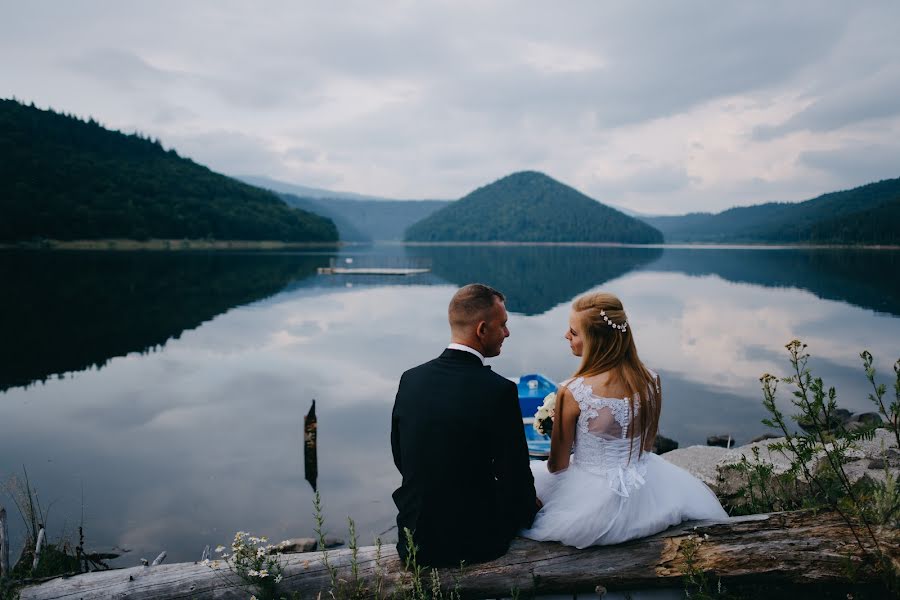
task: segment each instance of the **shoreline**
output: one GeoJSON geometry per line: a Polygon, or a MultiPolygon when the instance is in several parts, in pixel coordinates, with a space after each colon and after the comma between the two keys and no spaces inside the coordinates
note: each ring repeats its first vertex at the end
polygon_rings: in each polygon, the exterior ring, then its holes
{"type": "Polygon", "coordinates": [[[0,242],[0,250],[122,251],[258,250],[329,249],[375,246],[419,247],[590,247],[708,250],[870,250],[900,251],[900,245],[806,244],[791,244],[709,243],[705,242],[648,244],[635,244],[608,242],[530,242],[508,241],[468,241],[408,242],[396,240],[376,240],[369,242],[339,241],[331,242],[286,242],[274,240],[214,240],[192,239],[152,239],[144,241],[118,238],[106,238],[94,240],[47,240],[23,242],[0,242]]]}
{"type": "Polygon", "coordinates": [[[144,241],[128,239],[100,239],[96,240],[44,240],[37,242],[0,243],[0,250],[39,250],[84,251],[181,251],[204,250],[268,250],[340,248],[353,244],[346,242],[286,242],[274,240],[216,240],[172,239],[152,239],[144,241]]]}

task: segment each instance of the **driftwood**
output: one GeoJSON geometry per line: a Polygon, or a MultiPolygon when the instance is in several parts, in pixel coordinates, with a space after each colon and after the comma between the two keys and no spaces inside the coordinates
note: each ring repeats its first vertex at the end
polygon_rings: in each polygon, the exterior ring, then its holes
{"type": "Polygon", "coordinates": [[[32,571],[36,570],[38,566],[45,540],[46,532],[45,534],[45,529],[41,527],[38,534],[36,543],[34,551],[34,556],[32,566],[32,571]]]}
{"type": "MultiPolygon", "coordinates": [[[[593,592],[600,586],[613,590],[666,586],[680,587],[686,568],[686,549],[692,549],[694,567],[722,579],[726,585],[751,582],[772,585],[845,583],[848,563],[854,568],[854,583],[865,584],[879,581],[875,567],[864,559],[844,523],[835,514],[804,511],[734,518],[721,522],[698,522],[682,524],[657,535],[619,545],[580,550],[558,544],[515,539],[508,554],[492,562],[468,566],[461,575],[458,569],[441,569],[440,577],[447,590],[457,585],[462,596],[474,598],[510,597],[512,589],[524,594],[593,592]]],[[[21,589],[21,600],[127,598],[131,600],[156,599],[179,599],[246,598],[254,590],[236,586],[242,583],[221,563],[216,567],[199,563],[182,563],[151,568],[141,567],[79,575],[21,589]]],[[[408,584],[409,574],[401,569],[395,549],[385,546],[379,561],[374,546],[358,550],[359,583],[370,596],[385,596],[408,584]]],[[[331,589],[330,577],[320,552],[283,556],[284,578],[278,590],[286,595],[296,592],[306,599],[331,589]]],[[[350,549],[328,551],[328,562],[338,570],[339,584],[350,590],[358,588],[351,575],[350,549]]],[[[881,548],[900,566],[900,532],[885,531],[881,548]]]]}
{"type": "Polygon", "coordinates": [[[0,579],[10,574],[9,555],[9,538],[7,520],[7,513],[5,508],[0,505],[0,579]]]}

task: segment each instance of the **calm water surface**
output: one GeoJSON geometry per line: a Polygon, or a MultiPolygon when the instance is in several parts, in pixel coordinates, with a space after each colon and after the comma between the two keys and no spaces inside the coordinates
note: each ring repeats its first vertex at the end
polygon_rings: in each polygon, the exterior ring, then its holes
{"type": "MultiPolygon", "coordinates": [[[[319,419],[319,483],[331,532],[344,536],[348,514],[356,520],[363,544],[378,536],[394,539],[391,492],[399,483],[389,448],[390,408],[401,372],[440,353],[447,342],[446,304],[458,286],[474,280],[492,284],[507,293],[511,335],[492,368],[508,376],[537,371],[561,381],[577,367],[564,339],[570,300],[582,293],[603,288],[624,300],[641,357],[663,377],[664,399],[661,432],[685,445],[703,443],[709,434],[730,434],[742,443],[764,431],[758,379],[763,372],[787,373],[785,342],[798,337],[809,344],[813,369],[838,389],[840,403],[854,411],[870,410],[858,353],[865,348],[875,353],[877,369],[886,377],[900,353],[900,252],[848,250],[562,247],[424,247],[380,246],[328,252],[274,253],[0,253],[0,326],[0,479],[27,469],[44,505],[54,503],[48,520],[52,539],[78,526],[83,502],[85,531],[89,547],[122,546],[132,551],[117,563],[125,567],[166,549],[170,561],[196,560],[205,545],[227,544],[238,528],[275,539],[312,534],[312,491],[303,474],[302,419],[315,397],[319,419]],[[349,257],[357,264],[394,264],[408,257],[432,265],[429,274],[404,279],[316,275],[316,268],[349,257]]],[[[20,521],[12,519],[13,539],[21,539],[20,521]]],[[[16,516],[7,496],[0,500],[16,516]]]]}

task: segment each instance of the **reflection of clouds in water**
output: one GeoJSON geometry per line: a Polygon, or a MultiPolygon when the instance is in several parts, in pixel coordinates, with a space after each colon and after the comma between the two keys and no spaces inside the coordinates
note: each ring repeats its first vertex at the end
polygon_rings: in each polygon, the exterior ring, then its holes
{"type": "MultiPolygon", "coordinates": [[[[51,497],[65,497],[56,514],[77,515],[79,483],[83,480],[96,544],[123,542],[146,554],[167,548],[172,560],[195,559],[206,543],[227,543],[237,528],[281,538],[312,533],[311,490],[302,477],[302,418],[316,397],[319,420],[319,480],[332,532],[343,535],[345,517],[352,514],[365,538],[392,525],[395,512],[389,495],[399,482],[389,448],[390,408],[401,372],[441,353],[449,337],[445,308],[455,286],[356,287],[348,290],[295,290],[222,314],[153,353],[112,359],[105,368],[2,394],[4,433],[0,440],[0,467],[10,470],[24,462],[51,497]]],[[[787,372],[784,344],[793,337],[805,339],[827,373],[839,373],[841,398],[866,397],[857,355],[864,346],[875,352],[881,373],[889,373],[900,336],[900,320],[835,302],[819,300],[806,292],[729,283],[717,277],[691,277],[674,273],[634,272],[602,285],[624,300],[643,361],[664,375],[666,395],[662,426],[682,443],[696,443],[711,434],[734,431],[741,440],[761,432],[758,376],[764,371],[787,372]]],[[[538,316],[510,315],[511,336],[491,365],[504,376],[540,371],[559,382],[579,365],[564,339],[570,307],[568,301],[538,316]]]]}
{"type": "Polygon", "coordinates": [[[715,277],[689,277],[674,274],[643,273],[623,277],[616,285],[635,328],[636,339],[643,359],[649,365],[675,372],[706,385],[740,391],[758,392],[758,378],[763,372],[784,373],[788,366],[784,344],[797,337],[809,344],[814,357],[826,358],[838,364],[857,365],[859,351],[867,346],[879,354],[879,368],[889,370],[898,349],[895,339],[900,339],[900,320],[840,303],[819,299],[804,291],[789,288],[773,289],[727,282],[715,277]],[[666,297],[659,296],[661,288],[666,290],[666,297]]]}

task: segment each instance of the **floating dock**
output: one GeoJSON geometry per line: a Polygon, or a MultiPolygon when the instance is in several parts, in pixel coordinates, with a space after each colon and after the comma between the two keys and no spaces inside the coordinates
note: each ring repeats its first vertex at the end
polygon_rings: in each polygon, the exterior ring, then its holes
{"type": "Polygon", "coordinates": [[[325,275],[374,275],[397,276],[404,276],[421,274],[430,272],[429,268],[405,268],[383,267],[319,267],[317,273],[325,275]]]}

